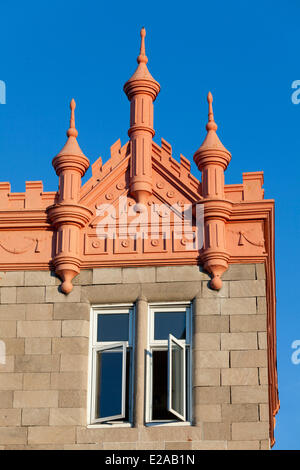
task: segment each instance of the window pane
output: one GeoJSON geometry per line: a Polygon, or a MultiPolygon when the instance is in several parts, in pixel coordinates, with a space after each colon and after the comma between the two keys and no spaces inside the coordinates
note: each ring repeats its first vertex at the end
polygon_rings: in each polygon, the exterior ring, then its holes
{"type": "Polygon", "coordinates": [[[97,418],[113,417],[122,415],[122,392],[123,370],[123,352],[121,348],[108,350],[97,352],[97,377],[98,381],[97,400],[97,418]]]}
{"type": "Polygon", "coordinates": [[[170,391],[171,397],[170,408],[174,411],[179,415],[183,417],[185,416],[185,363],[185,350],[175,342],[171,340],[171,378],[170,391]]]}
{"type": "Polygon", "coordinates": [[[108,341],[129,341],[129,314],[98,314],[97,323],[97,342],[108,341]]]}
{"type": "Polygon", "coordinates": [[[174,421],[174,415],[168,411],[167,407],[168,377],[168,350],[162,351],[152,351],[153,368],[152,372],[153,378],[153,384],[152,407],[152,420],[170,420],[174,421]]]}
{"type": "Polygon", "coordinates": [[[164,340],[168,339],[170,333],[174,336],[179,339],[186,339],[186,312],[155,312],[154,327],[154,340],[164,340]]]}

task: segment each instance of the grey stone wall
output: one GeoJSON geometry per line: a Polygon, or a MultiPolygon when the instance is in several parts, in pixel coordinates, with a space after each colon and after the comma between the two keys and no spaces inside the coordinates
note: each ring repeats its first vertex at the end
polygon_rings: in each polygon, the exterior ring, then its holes
{"type": "Polygon", "coordinates": [[[105,268],[82,271],[75,279],[73,290],[67,297],[59,291],[59,280],[50,272],[12,272],[0,273],[0,339],[4,342],[6,350],[6,364],[0,364],[0,449],[236,449],[269,449],[268,378],[266,320],[265,273],[263,265],[248,264],[244,265],[231,265],[223,277],[223,286],[219,293],[208,288],[209,277],[196,266],[176,266],[129,268],[105,268]],[[193,301],[193,422],[191,426],[144,426],[144,387],[145,367],[141,357],[147,346],[147,310],[149,301],[193,301]],[[132,428],[103,429],[87,427],[87,398],[90,306],[94,304],[137,302],[136,341],[136,368],[134,424],[132,428]]]}

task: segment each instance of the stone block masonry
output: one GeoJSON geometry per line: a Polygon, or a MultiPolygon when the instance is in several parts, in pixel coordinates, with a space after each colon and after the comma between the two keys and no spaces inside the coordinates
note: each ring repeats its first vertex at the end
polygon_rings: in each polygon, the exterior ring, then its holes
{"type": "MultiPolygon", "coordinates": [[[[218,292],[208,288],[209,277],[198,266],[176,266],[123,268],[119,267],[84,270],[74,280],[74,290],[67,296],[60,292],[58,279],[49,272],[16,272],[2,273],[0,285],[0,339],[6,344],[6,364],[0,364],[0,449],[175,449],[264,449],[269,447],[267,324],[264,265],[260,264],[232,265],[224,276],[223,288],[218,292]],[[132,423],[132,427],[101,428],[87,424],[88,367],[90,307],[107,303],[136,302],[142,298],[141,306],[151,302],[191,301],[193,306],[193,340],[192,344],[193,366],[193,418],[190,424],[177,426],[145,426],[143,420],[132,423]]],[[[140,372],[136,384],[140,394],[144,389],[144,374],[140,372]]],[[[147,347],[147,335],[142,335],[144,343],[138,345],[142,353],[147,347]]],[[[138,371],[144,371],[141,364],[138,371]]],[[[133,416],[140,416],[141,410],[133,416]]]]}

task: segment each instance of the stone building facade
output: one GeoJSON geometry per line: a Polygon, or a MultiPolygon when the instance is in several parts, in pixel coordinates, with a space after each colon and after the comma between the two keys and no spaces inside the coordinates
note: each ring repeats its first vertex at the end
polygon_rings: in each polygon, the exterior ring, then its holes
{"type": "Polygon", "coordinates": [[[263,172],[243,173],[243,184],[224,185],[224,174],[231,157],[218,138],[212,108],[212,96],[208,94],[209,114],[206,139],[193,158],[202,174],[202,182],[190,173],[190,162],[181,155],[180,163],[173,159],[171,146],[164,139],[159,147],[153,140],[153,103],[160,88],[147,69],[143,28],[137,71],[123,87],[131,103],[129,142],[122,147],[119,141],[111,147],[111,158],[103,165],[100,157],[92,166],[92,178],[81,187],[81,179],[90,163],[77,144],[73,100],[67,144],[52,162],[59,179],[59,191],[43,192],[42,182],[26,182],[26,193],[11,193],[9,183],[0,183],[0,345],[0,449],[269,449],[274,443],[275,416],[279,407],[276,364],[275,282],[274,261],[274,201],[263,199],[263,172]],[[192,214],[183,230],[184,211],[192,214]],[[111,229],[113,235],[104,231],[104,226],[111,229]]]}

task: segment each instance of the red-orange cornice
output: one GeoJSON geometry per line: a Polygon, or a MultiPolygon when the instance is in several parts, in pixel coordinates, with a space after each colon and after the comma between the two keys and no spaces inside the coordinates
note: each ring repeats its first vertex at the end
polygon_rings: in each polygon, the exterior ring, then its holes
{"type": "Polygon", "coordinates": [[[51,225],[48,219],[47,213],[45,209],[37,210],[28,210],[24,209],[22,210],[0,210],[0,230],[6,229],[11,230],[25,230],[33,228],[42,230],[51,229],[51,225]]]}
{"type": "MultiPolygon", "coordinates": [[[[274,201],[262,199],[247,201],[242,200],[238,202],[226,200],[221,200],[221,206],[214,207],[218,204],[217,200],[204,200],[197,190],[201,187],[201,183],[195,177],[190,174],[188,169],[175,160],[170,155],[158,158],[157,153],[163,154],[163,148],[155,144],[155,152],[152,156],[152,163],[154,171],[155,189],[153,195],[157,202],[164,202],[171,205],[182,198],[182,202],[196,204],[204,204],[208,212],[208,216],[218,216],[222,219],[226,219],[228,227],[234,226],[238,232],[238,223],[247,221],[253,223],[257,221],[269,221],[274,207],[274,201]]],[[[78,205],[67,205],[63,207],[59,204],[55,205],[51,204],[46,208],[30,209],[21,208],[17,210],[11,209],[9,199],[7,199],[6,208],[2,207],[0,211],[0,231],[18,232],[31,230],[48,231],[54,229],[48,214],[53,211],[61,216],[61,222],[72,222],[75,212],[79,209],[78,220],[78,225],[86,225],[89,216],[96,213],[96,206],[101,197],[105,203],[117,201],[119,194],[128,195],[128,187],[126,181],[126,173],[128,169],[130,154],[120,159],[119,163],[101,179],[97,182],[93,177],[81,188],[81,196],[78,205]],[[115,193],[111,200],[111,193],[114,188],[115,193]]],[[[251,255],[237,255],[232,247],[230,255],[230,262],[239,262],[247,258],[251,259],[251,255]]],[[[243,195],[245,184],[236,185],[225,185],[225,195],[229,189],[231,193],[235,187],[243,195]]],[[[51,192],[48,200],[54,200],[57,193],[51,192]]],[[[26,193],[16,193],[22,195],[22,201],[26,201],[26,193]]],[[[261,189],[258,189],[257,195],[261,194],[261,189]]],[[[257,255],[259,259],[267,256],[257,255]]],[[[197,253],[192,257],[197,260],[197,253]]],[[[105,166],[109,167],[109,160],[105,166]]],[[[123,150],[128,147],[124,144],[123,150]]],[[[113,252],[110,257],[112,262],[113,252]]],[[[170,257],[175,256],[170,253],[170,257]]]]}

